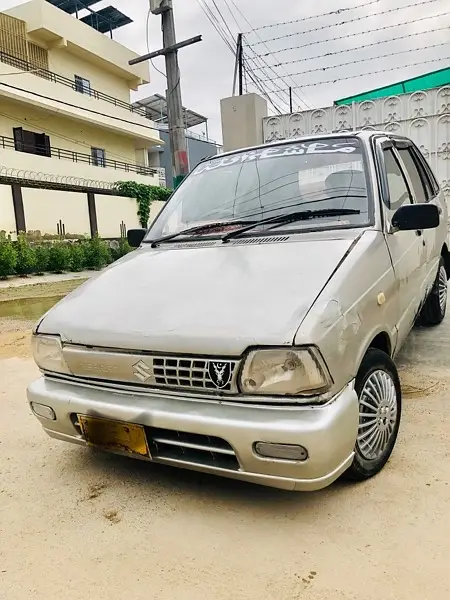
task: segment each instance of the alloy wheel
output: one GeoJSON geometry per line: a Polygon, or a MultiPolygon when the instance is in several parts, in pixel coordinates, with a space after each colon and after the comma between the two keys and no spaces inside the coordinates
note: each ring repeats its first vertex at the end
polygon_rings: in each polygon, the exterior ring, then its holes
{"type": "Polygon", "coordinates": [[[359,403],[359,426],[357,440],[357,446],[361,455],[368,460],[375,460],[381,456],[388,446],[395,431],[397,416],[397,396],[395,384],[390,374],[383,370],[376,370],[369,375],[360,394],[359,403]]]}

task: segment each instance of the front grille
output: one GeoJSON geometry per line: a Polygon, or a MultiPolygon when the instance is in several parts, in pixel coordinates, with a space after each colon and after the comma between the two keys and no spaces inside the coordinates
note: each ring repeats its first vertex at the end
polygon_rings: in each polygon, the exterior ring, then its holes
{"type": "Polygon", "coordinates": [[[203,435],[158,428],[151,428],[147,427],[146,432],[151,454],[153,459],[162,461],[167,460],[182,463],[190,463],[232,470],[239,470],[239,464],[234,451],[229,443],[218,437],[203,435]]]}
{"type": "Polygon", "coordinates": [[[163,357],[153,357],[153,369],[156,385],[180,387],[189,387],[203,389],[230,391],[232,384],[236,362],[232,361],[220,361],[212,363],[220,365],[220,370],[224,365],[227,373],[223,372],[223,380],[217,385],[213,382],[210,375],[211,361],[205,359],[191,358],[163,357]]]}
{"type": "Polygon", "coordinates": [[[157,388],[162,389],[188,389],[192,391],[216,393],[237,393],[237,380],[239,359],[208,357],[189,355],[163,355],[138,352],[123,351],[116,349],[91,348],[66,344],[63,349],[65,361],[74,377],[89,381],[106,382],[116,382],[144,389],[157,388]]]}

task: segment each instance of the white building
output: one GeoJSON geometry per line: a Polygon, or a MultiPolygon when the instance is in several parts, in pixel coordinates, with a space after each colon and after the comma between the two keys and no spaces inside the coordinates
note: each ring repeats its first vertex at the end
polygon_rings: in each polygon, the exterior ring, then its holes
{"type": "Polygon", "coordinates": [[[20,229],[57,233],[63,225],[66,232],[85,234],[97,230],[104,237],[117,237],[128,228],[138,226],[135,200],[99,193],[111,189],[116,182],[126,180],[155,185],[160,184],[160,171],[148,166],[148,151],[153,146],[161,144],[158,131],[142,110],[131,106],[129,91],[150,80],[147,62],[132,66],[127,63],[137,55],[109,37],[107,32],[131,20],[111,7],[96,12],[88,8],[84,17],[66,12],[78,3],[62,3],[63,10],[55,6],[60,0],[33,0],[0,14],[0,230],[13,231],[20,229]]]}

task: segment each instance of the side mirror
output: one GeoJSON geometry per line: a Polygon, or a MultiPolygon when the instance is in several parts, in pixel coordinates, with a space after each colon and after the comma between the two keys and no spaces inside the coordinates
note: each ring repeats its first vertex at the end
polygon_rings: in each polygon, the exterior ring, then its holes
{"type": "Polygon", "coordinates": [[[145,229],[131,229],[127,231],[127,240],[129,245],[134,248],[138,248],[141,244],[146,234],[147,230],[145,229]]]}
{"type": "Polygon", "coordinates": [[[411,204],[401,206],[394,214],[392,218],[392,227],[394,231],[421,230],[426,229],[430,229],[438,227],[440,220],[439,210],[437,206],[433,204],[411,204]]]}

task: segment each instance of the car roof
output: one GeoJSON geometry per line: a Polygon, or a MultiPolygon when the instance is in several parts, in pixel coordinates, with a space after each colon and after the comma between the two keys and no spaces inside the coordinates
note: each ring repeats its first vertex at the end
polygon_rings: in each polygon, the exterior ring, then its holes
{"type": "Polygon", "coordinates": [[[374,136],[379,136],[401,138],[402,136],[397,135],[393,136],[387,132],[382,130],[357,130],[355,131],[347,132],[347,131],[332,133],[321,133],[312,135],[289,138],[252,146],[241,148],[215,155],[206,157],[202,160],[208,160],[231,155],[238,153],[282,145],[299,143],[309,141],[329,139],[350,138],[358,138],[363,141],[367,141],[374,136]]]}

